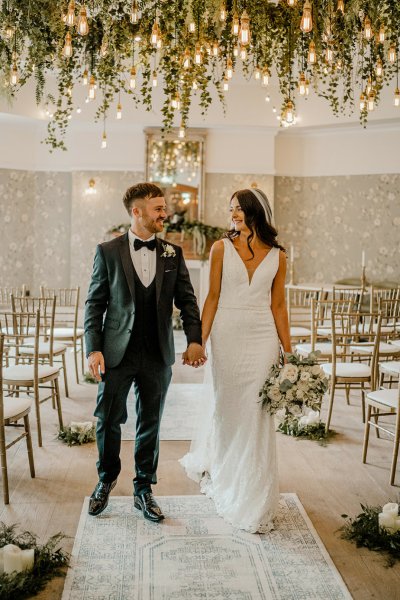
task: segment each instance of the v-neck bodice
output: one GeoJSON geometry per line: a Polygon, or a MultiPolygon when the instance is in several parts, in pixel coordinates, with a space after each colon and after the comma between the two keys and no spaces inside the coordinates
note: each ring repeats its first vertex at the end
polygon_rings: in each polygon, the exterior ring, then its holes
{"type": "Polygon", "coordinates": [[[256,268],[250,280],[248,271],[245,264],[232,243],[229,239],[224,238],[224,249],[223,268],[220,297],[219,302],[219,307],[224,308],[241,308],[245,307],[254,308],[260,310],[269,310],[270,306],[270,294],[273,281],[278,269],[279,263],[279,249],[274,247],[269,251],[256,268]]]}

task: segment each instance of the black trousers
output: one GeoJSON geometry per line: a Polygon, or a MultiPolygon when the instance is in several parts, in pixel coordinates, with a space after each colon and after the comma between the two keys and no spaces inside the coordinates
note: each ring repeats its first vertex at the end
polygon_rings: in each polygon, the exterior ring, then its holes
{"type": "Polygon", "coordinates": [[[105,482],[112,482],[117,478],[121,470],[120,452],[121,440],[121,425],[127,421],[127,397],[133,382],[135,391],[137,419],[134,455],[135,465],[134,493],[143,493],[151,490],[151,485],[157,483],[156,473],[159,455],[159,435],[160,423],[164,407],[165,399],[172,375],[172,368],[163,363],[159,350],[150,350],[143,347],[139,349],[130,344],[120,364],[116,367],[107,369],[98,387],[97,405],[94,414],[98,419],[96,433],[99,458],[97,464],[99,480],[105,482]]]}

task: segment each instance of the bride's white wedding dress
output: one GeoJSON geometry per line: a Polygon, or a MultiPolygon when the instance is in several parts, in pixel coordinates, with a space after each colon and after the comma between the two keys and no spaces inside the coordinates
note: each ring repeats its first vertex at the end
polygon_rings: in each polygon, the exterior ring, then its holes
{"type": "Polygon", "coordinates": [[[270,305],[271,287],[279,265],[279,248],[272,248],[257,268],[250,282],[245,265],[229,239],[224,239],[223,270],[219,302],[211,333],[211,361],[214,395],[211,406],[201,408],[199,431],[190,451],[181,461],[189,477],[201,483],[201,491],[214,500],[218,514],[236,527],[252,532],[265,532],[271,530],[279,499],[275,443],[275,429],[273,417],[263,410],[260,403],[259,392],[271,368],[279,360],[279,341],[270,305]]]}

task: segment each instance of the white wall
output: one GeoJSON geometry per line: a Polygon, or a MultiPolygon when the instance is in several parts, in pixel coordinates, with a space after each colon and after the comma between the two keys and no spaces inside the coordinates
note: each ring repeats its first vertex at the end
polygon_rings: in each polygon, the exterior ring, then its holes
{"type": "Polygon", "coordinates": [[[302,128],[282,131],[276,136],[275,153],[275,174],[279,176],[326,176],[400,173],[400,119],[398,123],[384,124],[377,124],[371,123],[364,129],[361,125],[339,126],[320,129],[312,128],[306,129],[302,128]]]}

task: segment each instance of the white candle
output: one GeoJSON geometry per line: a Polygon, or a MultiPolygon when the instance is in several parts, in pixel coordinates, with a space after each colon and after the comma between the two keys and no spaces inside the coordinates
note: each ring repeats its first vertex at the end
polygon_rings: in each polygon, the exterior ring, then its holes
{"type": "Polygon", "coordinates": [[[34,549],[32,548],[33,549],[28,549],[22,550],[21,554],[22,564],[22,570],[32,570],[34,565],[34,549]]]}
{"type": "Polygon", "coordinates": [[[383,512],[378,514],[378,520],[379,526],[391,531],[395,530],[394,529],[395,524],[395,520],[393,516],[392,515],[388,513],[383,512]]]}
{"type": "Polygon", "coordinates": [[[5,545],[3,548],[4,573],[9,574],[15,571],[20,573],[22,570],[22,553],[21,549],[17,546],[12,544],[5,545]]]}
{"type": "Polygon", "coordinates": [[[388,504],[384,505],[382,509],[383,513],[385,513],[390,514],[393,518],[397,518],[398,516],[399,505],[396,503],[386,503],[388,504]]]}
{"type": "Polygon", "coordinates": [[[290,247],[290,262],[294,263],[294,248],[292,244],[290,247]]]}
{"type": "Polygon", "coordinates": [[[366,266],[365,261],[365,252],[363,249],[362,254],[361,266],[364,267],[366,266]]]}

